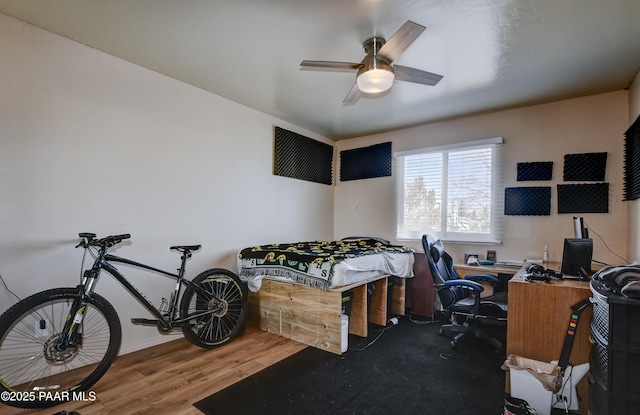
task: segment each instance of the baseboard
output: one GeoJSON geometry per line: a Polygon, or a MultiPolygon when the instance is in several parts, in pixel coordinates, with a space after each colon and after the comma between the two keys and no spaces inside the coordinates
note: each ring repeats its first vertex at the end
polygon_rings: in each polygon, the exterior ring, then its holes
{"type": "Polygon", "coordinates": [[[120,350],[119,355],[122,355],[130,353],[161,344],[176,340],[183,337],[182,333],[176,332],[175,333],[162,335],[158,333],[157,335],[150,337],[131,342],[123,343],[120,350]]]}

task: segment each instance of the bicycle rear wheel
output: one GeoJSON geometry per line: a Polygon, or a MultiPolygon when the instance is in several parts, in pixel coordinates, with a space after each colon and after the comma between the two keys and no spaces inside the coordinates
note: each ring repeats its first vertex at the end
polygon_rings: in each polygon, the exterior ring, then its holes
{"type": "Polygon", "coordinates": [[[119,351],[121,340],[121,326],[116,312],[109,302],[95,293],[88,300],[79,334],[77,345],[64,348],[59,347],[63,329],[74,300],[78,298],[77,288],[58,288],[37,293],[17,303],[0,316],[0,388],[3,404],[21,408],[43,408],[57,405],[65,401],[82,399],[79,392],[85,391],[97,382],[108,369],[119,351]]]}
{"type": "Polygon", "coordinates": [[[195,345],[205,348],[213,348],[221,346],[227,343],[237,336],[244,328],[247,312],[247,287],[232,271],[217,268],[204,271],[193,279],[193,284],[188,286],[184,293],[180,307],[180,318],[188,321],[182,328],[185,338],[195,345]]]}

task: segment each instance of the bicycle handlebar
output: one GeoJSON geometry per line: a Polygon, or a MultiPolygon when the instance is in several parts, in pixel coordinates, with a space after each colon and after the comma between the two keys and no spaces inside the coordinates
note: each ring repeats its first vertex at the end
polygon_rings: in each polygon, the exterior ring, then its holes
{"type": "Polygon", "coordinates": [[[112,235],[102,238],[98,239],[94,239],[97,235],[94,233],[80,233],[79,236],[84,239],[76,247],[84,246],[85,247],[89,245],[94,246],[99,246],[103,248],[107,248],[111,247],[120,242],[131,237],[130,234],[112,235]]]}

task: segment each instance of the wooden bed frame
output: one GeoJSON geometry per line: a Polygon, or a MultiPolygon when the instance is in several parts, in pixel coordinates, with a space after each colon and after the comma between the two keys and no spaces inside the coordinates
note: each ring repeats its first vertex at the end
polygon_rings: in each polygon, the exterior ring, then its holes
{"type": "Polygon", "coordinates": [[[295,283],[264,278],[260,289],[256,292],[249,292],[249,321],[256,324],[263,330],[336,354],[342,354],[341,318],[343,293],[351,290],[351,307],[349,319],[349,333],[364,337],[368,335],[368,322],[383,326],[387,325],[388,311],[397,315],[405,315],[405,299],[406,283],[405,279],[386,275],[365,280],[356,284],[334,288],[325,291],[295,283]],[[376,288],[368,298],[367,283],[373,283],[376,288]]]}

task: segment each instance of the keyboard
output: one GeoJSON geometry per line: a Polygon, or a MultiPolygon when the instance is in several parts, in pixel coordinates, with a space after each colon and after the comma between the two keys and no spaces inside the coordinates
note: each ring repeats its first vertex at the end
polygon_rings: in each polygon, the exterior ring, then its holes
{"type": "Polygon", "coordinates": [[[520,261],[497,261],[496,263],[495,261],[495,266],[503,267],[520,268],[524,265],[524,262],[520,261]]]}

